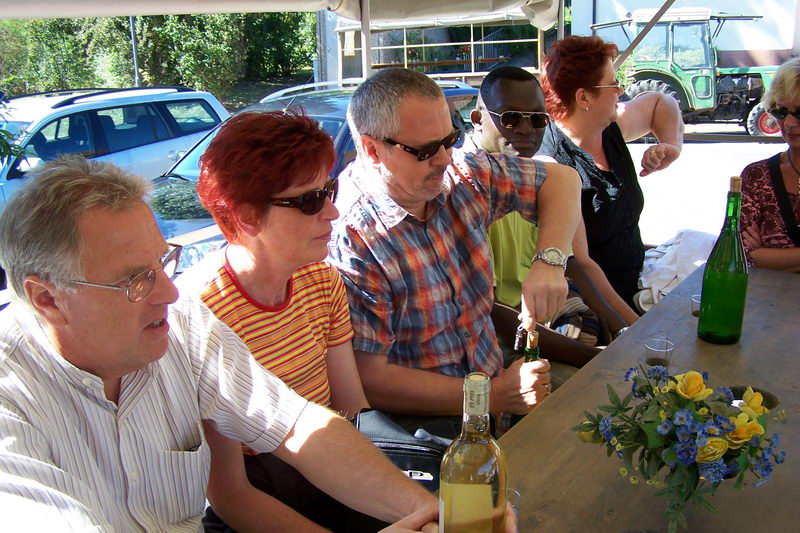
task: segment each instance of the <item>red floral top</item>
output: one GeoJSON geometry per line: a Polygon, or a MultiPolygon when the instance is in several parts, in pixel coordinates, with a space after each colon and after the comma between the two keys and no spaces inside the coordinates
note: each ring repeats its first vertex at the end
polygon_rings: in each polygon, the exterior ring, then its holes
{"type": "MultiPolygon", "coordinates": [[[[742,171],[742,190],[741,229],[751,226],[758,228],[763,247],[778,248],[791,248],[795,246],[788,234],[782,218],[770,177],[767,159],[749,165],[742,171]]],[[[796,219],[800,221],[800,194],[788,193],[789,201],[796,219]]],[[[745,245],[745,250],[748,260],[752,263],[750,256],[752,250],[745,245]]]]}

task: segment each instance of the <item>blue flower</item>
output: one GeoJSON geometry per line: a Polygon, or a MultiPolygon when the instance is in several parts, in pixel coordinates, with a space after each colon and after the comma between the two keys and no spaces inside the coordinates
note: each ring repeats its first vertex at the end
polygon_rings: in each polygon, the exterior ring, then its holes
{"type": "Polygon", "coordinates": [[[651,379],[656,381],[659,386],[663,386],[667,383],[669,379],[669,375],[668,371],[664,366],[656,365],[647,370],[646,374],[647,378],[651,379]]]}
{"type": "Polygon", "coordinates": [[[673,421],[676,425],[680,426],[684,426],[688,424],[692,419],[692,415],[691,411],[687,409],[683,409],[676,412],[673,417],[673,421]]]}
{"type": "Polygon", "coordinates": [[[703,370],[702,369],[701,374],[702,376],[705,383],[706,381],[706,384],[709,380],[709,374],[707,371],[703,370]]]}
{"type": "Polygon", "coordinates": [[[728,467],[720,458],[719,460],[707,463],[699,463],[699,474],[708,481],[712,483],[717,483],[723,480],[725,475],[728,473],[728,467]]]}
{"type": "Polygon", "coordinates": [[[683,442],[687,441],[691,438],[691,434],[686,426],[679,426],[676,430],[677,438],[678,436],[679,441],[683,442]]]}
{"type": "Polygon", "coordinates": [[[669,419],[666,419],[656,428],[658,433],[662,435],[667,435],[671,431],[673,426],[669,419]]]}
{"type": "Polygon", "coordinates": [[[661,457],[664,462],[667,466],[673,467],[676,464],[674,460],[670,460],[670,456],[669,451],[671,451],[667,448],[665,448],[662,452],[661,457]]]}
{"type": "Polygon", "coordinates": [[[715,420],[717,424],[720,428],[723,433],[728,433],[735,430],[736,428],[735,426],[729,418],[724,416],[716,416],[715,420]]]}
{"type": "Polygon", "coordinates": [[[633,396],[637,398],[641,398],[645,397],[645,391],[643,391],[639,384],[634,381],[631,388],[631,392],[633,396]]]}
{"type": "Polygon", "coordinates": [[[636,367],[631,367],[625,372],[624,377],[624,381],[631,381],[632,379],[638,375],[638,371],[636,367]]]}
{"type": "Polygon", "coordinates": [[[760,477],[764,480],[769,480],[773,469],[773,466],[769,459],[761,458],[756,458],[753,464],[753,471],[760,477]]]}
{"type": "Polygon", "coordinates": [[[749,445],[756,447],[759,446],[761,440],[761,436],[757,435],[752,437],[749,441],[749,445]]]}
{"type": "Polygon", "coordinates": [[[717,387],[716,390],[719,394],[719,398],[723,401],[729,405],[733,402],[734,399],[732,390],[727,387],[717,387]]]}
{"type": "Polygon", "coordinates": [[[693,464],[696,460],[697,448],[693,445],[686,446],[679,451],[676,449],[684,443],[680,443],[675,446],[678,458],[678,461],[687,466],[693,464]]]}
{"type": "Polygon", "coordinates": [[[712,421],[709,421],[704,425],[703,430],[704,434],[711,437],[717,437],[722,435],[722,428],[717,424],[712,421]]]}
{"type": "Polygon", "coordinates": [[[693,418],[687,423],[687,427],[691,433],[700,433],[702,432],[704,428],[704,424],[695,420],[693,418]]]}
{"type": "Polygon", "coordinates": [[[706,445],[707,444],[708,436],[701,432],[697,434],[697,436],[695,440],[695,444],[697,447],[701,447],[706,445]]]}
{"type": "Polygon", "coordinates": [[[777,447],[778,446],[780,445],[780,439],[778,433],[774,433],[771,437],[772,445],[777,447]]]}
{"type": "Polygon", "coordinates": [[[785,451],[781,449],[778,453],[773,456],[776,464],[782,464],[785,460],[785,451]]]}
{"type": "Polygon", "coordinates": [[[598,426],[599,431],[605,440],[610,442],[615,436],[612,430],[612,424],[611,417],[606,417],[601,419],[598,426]]]}

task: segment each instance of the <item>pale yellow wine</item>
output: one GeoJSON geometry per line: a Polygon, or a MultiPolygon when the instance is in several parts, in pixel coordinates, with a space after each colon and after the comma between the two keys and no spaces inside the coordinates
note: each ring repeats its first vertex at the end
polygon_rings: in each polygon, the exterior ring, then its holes
{"type": "Polygon", "coordinates": [[[505,528],[506,492],[507,488],[506,467],[504,454],[489,432],[489,377],[480,373],[471,373],[465,380],[464,416],[461,435],[449,445],[442,462],[440,477],[440,518],[442,525],[442,533],[503,533],[505,528]]]}

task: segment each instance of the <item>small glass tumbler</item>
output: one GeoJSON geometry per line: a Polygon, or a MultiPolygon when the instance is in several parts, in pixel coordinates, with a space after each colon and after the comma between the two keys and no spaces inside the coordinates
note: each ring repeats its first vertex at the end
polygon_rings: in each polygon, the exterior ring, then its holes
{"type": "Polygon", "coordinates": [[[701,298],[701,294],[696,294],[691,296],[691,315],[695,317],[699,317],[700,312],[701,298]]]}
{"type": "Polygon", "coordinates": [[[662,366],[669,369],[672,359],[672,355],[674,348],[674,344],[670,341],[664,338],[655,338],[646,340],[644,350],[644,363],[648,366],[662,366]]]}

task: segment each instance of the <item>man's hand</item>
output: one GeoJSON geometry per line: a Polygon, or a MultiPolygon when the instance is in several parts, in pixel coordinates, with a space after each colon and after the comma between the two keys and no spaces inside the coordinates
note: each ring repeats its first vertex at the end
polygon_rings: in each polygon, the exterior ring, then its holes
{"type": "Polygon", "coordinates": [[[639,176],[646,176],[652,173],[666,168],[679,157],[681,150],[676,146],[666,143],[660,143],[650,147],[644,152],[641,163],[642,169],[639,176]]]}
{"type": "Polygon", "coordinates": [[[551,389],[550,381],[551,377],[549,372],[550,364],[545,358],[526,363],[521,357],[501,374],[491,380],[492,384],[491,391],[490,405],[493,412],[509,412],[515,414],[526,414],[549,394],[551,389]]]}
{"type": "Polygon", "coordinates": [[[568,287],[562,267],[550,265],[541,261],[534,261],[522,285],[522,297],[520,319],[525,329],[529,331],[535,328],[536,321],[546,322],[558,312],[564,305],[568,291],[568,287]]]}
{"type": "Polygon", "coordinates": [[[418,510],[395,523],[381,530],[379,533],[438,533],[438,525],[436,521],[438,517],[438,508],[425,507],[418,510]]]}

